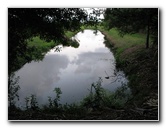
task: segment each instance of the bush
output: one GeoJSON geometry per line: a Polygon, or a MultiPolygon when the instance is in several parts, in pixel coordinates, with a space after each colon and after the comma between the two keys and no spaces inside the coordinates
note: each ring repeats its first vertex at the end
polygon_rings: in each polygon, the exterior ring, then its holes
{"type": "Polygon", "coordinates": [[[84,98],[82,102],[81,101],[81,105],[85,107],[86,108],[92,108],[94,110],[102,109],[102,108],[106,107],[120,109],[118,108],[122,108],[124,107],[126,102],[132,97],[131,92],[127,85],[123,85],[116,90],[115,92],[111,92],[101,87],[101,83],[102,81],[100,78],[97,82],[92,84],[91,87],[90,94],[84,98]],[[92,89],[94,88],[94,93],[92,89]]]}

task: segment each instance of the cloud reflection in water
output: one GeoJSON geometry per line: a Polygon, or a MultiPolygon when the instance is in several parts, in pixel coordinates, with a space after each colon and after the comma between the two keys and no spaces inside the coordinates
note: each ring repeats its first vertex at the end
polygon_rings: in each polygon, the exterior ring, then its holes
{"type": "Polygon", "coordinates": [[[118,88],[115,86],[121,86],[116,84],[115,82],[114,86],[109,86],[110,79],[105,79],[105,70],[109,75],[113,75],[115,68],[115,62],[113,54],[109,50],[103,43],[104,41],[104,37],[99,30],[96,36],[92,30],[85,30],[84,33],[79,32],[75,37],[80,40],[80,44],[79,48],[66,47],[62,48],[62,52],[54,52],[55,50],[53,49],[48,52],[42,62],[36,62],[32,61],[31,63],[27,64],[15,74],[20,76],[20,85],[21,89],[19,92],[21,104],[26,100],[23,99],[31,94],[36,94],[39,104],[44,104],[48,102],[48,96],[54,97],[53,89],[56,87],[60,87],[62,91],[61,103],[69,103],[78,102],[85,96],[89,93],[88,89],[92,83],[97,81],[100,76],[103,80],[103,87],[107,88],[111,90],[118,88]]]}

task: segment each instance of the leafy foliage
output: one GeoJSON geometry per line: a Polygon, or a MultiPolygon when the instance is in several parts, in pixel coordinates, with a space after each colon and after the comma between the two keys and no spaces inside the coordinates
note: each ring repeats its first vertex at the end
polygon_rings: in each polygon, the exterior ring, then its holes
{"type": "Polygon", "coordinates": [[[58,103],[60,100],[60,96],[62,93],[61,89],[58,87],[57,87],[53,90],[56,94],[56,96],[52,101],[52,99],[49,95],[48,99],[49,103],[49,108],[55,108],[56,109],[62,105],[58,103]]]}
{"type": "Polygon", "coordinates": [[[156,8],[113,8],[111,9],[106,9],[105,14],[105,26],[110,29],[111,28],[116,27],[119,31],[121,35],[133,33],[137,32],[141,30],[142,30],[147,33],[146,46],[147,49],[149,46],[149,35],[151,34],[154,38],[154,43],[157,43],[158,33],[158,9],[156,8]]]}
{"type": "Polygon", "coordinates": [[[86,107],[86,108],[90,108],[90,107],[94,109],[96,109],[100,108],[103,101],[103,98],[104,90],[101,86],[102,79],[100,77],[99,79],[96,83],[92,83],[90,93],[87,97],[83,100],[82,105],[86,107]],[[93,88],[95,92],[93,94],[93,88]]]}
{"type": "Polygon", "coordinates": [[[132,96],[130,90],[127,85],[123,85],[116,90],[115,92],[111,92],[102,88],[101,83],[102,83],[102,79],[99,79],[97,82],[92,84],[91,87],[90,94],[86,97],[85,97],[81,103],[82,105],[83,106],[87,108],[92,108],[93,110],[97,110],[105,108],[106,107],[119,109],[117,108],[123,108],[125,104],[132,96]],[[92,89],[94,88],[94,93],[92,89]]]}
{"type": "Polygon", "coordinates": [[[29,109],[33,110],[37,110],[39,108],[37,100],[36,95],[32,94],[30,96],[25,98],[26,107],[27,111],[29,109]]]}

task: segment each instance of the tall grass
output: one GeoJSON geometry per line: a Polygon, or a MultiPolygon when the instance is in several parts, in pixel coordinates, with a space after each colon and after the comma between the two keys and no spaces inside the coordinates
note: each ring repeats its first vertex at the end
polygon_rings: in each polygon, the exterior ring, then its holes
{"type": "Polygon", "coordinates": [[[146,35],[141,33],[129,34],[123,35],[125,36],[120,36],[118,32],[114,27],[113,29],[112,29],[108,31],[106,31],[107,35],[109,35],[111,37],[111,41],[114,45],[114,46],[117,50],[118,53],[121,53],[127,49],[133,47],[137,46],[144,47],[145,45],[146,39],[146,35]]]}
{"type": "Polygon", "coordinates": [[[37,48],[46,47],[51,47],[55,45],[55,43],[53,41],[49,42],[47,42],[43,40],[42,40],[37,36],[35,37],[34,37],[30,40],[29,40],[27,44],[28,44],[28,47],[39,47],[37,48]]]}

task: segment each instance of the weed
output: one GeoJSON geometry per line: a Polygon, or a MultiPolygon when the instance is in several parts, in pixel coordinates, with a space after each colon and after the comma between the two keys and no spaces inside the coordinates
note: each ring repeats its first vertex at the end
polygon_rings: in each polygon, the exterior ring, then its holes
{"type": "Polygon", "coordinates": [[[92,108],[92,110],[99,110],[106,107],[113,108],[117,108],[115,109],[122,108],[123,108],[125,104],[132,96],[130,92],[130,90],[127,85],[123,85],[116,90],[115,92],[111,92],[102,88],[101,84],[102,80],[100,78],[97,82],[92,84],[91,86],[91,90],[89,95],[83,99],[82,103],[81,101],[82,106],[86,107],[87,109],[92,108]],[[94,89],[94,93],[93,91],[92,89],[94,89]]]}
{"type": "Polygon", "coordinates": [[[25,98],[26,108],[26,110],[32,109],[30,110],[35,110],[39,109],[39,108],[37,100],[36,95],[32,94],[30,96],[25,98]]]}
{"type": "Polygon", "coordinates": [[[8,78],[8,97],[9,107],[15,106],[16,99],[19,100],[18,92],[20,89],[20,87],[18,83],[19,83],[19,76],[17,77],[16,78],[14,73],[12,73],[8,78]]]}

